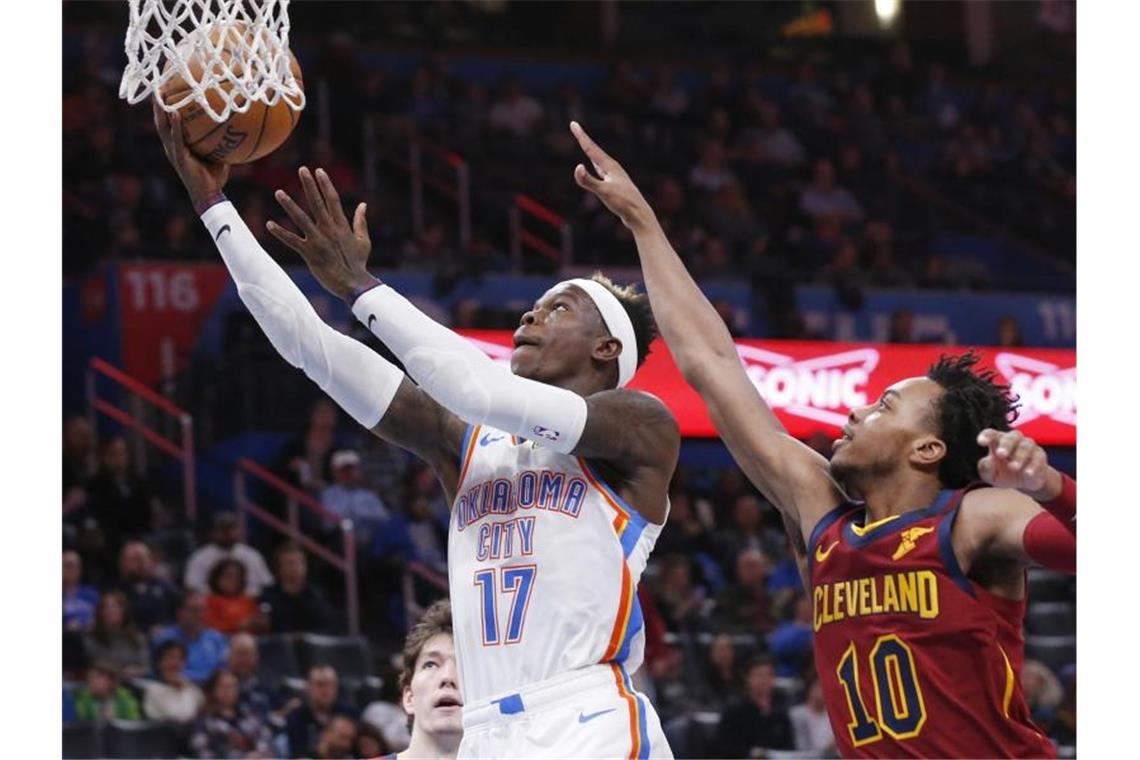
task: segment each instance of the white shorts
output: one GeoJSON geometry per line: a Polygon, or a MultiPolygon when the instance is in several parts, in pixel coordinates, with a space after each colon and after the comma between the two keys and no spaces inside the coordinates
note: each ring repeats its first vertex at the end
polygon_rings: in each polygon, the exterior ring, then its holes
{"type": "Polygon", "coordinates": [[[633,688],[628,674],[618,665],[594,665],[567,673],[529,686],[519,692],[495,697],[465,706],[463,712],[464,735],[458,751],[459,760],[473,760],[477,758],[632,758],[673,758],[654,708],[646,697],[633,688]]]}

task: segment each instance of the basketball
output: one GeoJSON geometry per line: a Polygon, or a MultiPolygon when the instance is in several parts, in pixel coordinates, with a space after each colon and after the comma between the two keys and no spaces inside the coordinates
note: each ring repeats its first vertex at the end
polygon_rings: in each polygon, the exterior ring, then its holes
{"type": "MultiPolygon", "coordinates": [[[[250,104],[247,110],[233,112],[225,121],[217,122],[194,100],[179,109],[183,121],[184,139],[193,153],[206,160],[231,164],[240,164],[255,161],[278,148],[292,132],[300,118],[300,111],[291,107],[285,98],[281,96],[272,107],[259,100],[250,104]]],[[[225,34],[226,38],[213,64],[216,73],[220,75],[224,67],[232,67],[238,76],[242,75],[240,62],[233,60],[235,48],[243,43],[241,36],[245,34],[245,25],[239,22],[222,29],[215,29],[209,36],[209,45],[217,50],[220,35],[225,34]]],[[[191,88],[181,74],[175,74],[158,90],[165,104],[176,102],[190,92],[191,88]]],[[[204,67],[202,55],[196,54],[189,58],[188,64],[192,76],[200,79],[204,67]]],[[[207,100],[214,109],[221,111],[225,105],[223,95],[211,88],[206,91],[207,100]]],[[[287,51],[291,71],[299,85],[303,85],[300,67],[292,51],[287,51]]],[[[217,87],[228,93],[234,85],[223,80],[217,87]]],[[[245,97],[239,94],[235,96],[234,106],[245,106],[245,97]]]]}

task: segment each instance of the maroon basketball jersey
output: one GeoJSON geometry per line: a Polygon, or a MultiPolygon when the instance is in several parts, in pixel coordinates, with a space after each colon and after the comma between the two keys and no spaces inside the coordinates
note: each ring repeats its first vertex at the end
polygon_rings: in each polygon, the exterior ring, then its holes
{"type": "Polygon", "coordinates": [[[814,658],[839,752],[843,757],[1055,757],[1054,745],[1034,726],[1019,683],[1024,647],[1021,628],[1026,602],[1000,598],[975,585],[961,571],[951,545],[951,531],[965,490],[945,491],[925,508],[864,526],[864,509],[844,504],[826,515],[813,531],[808,547],[814,610],[814,658]]]}

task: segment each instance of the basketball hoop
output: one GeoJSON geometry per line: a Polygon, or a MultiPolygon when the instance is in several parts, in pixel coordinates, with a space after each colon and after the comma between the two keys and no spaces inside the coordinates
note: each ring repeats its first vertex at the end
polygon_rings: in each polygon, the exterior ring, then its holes
{"type": "Polygon", "coordinates": [[[215,122],[223,122],[232,114],[247,111],[255,100],[272,106],[282,99],[296,111],[305,107],[304,90],[290,69],[288,47],[288,0],[129,0],[130,18],[124,46],[128,62],[120,84],[119,96],[133,105],[160,91],[174,77],[182,79],[176,91],[156,99],[167,112],[178,111],[192,101],[198,103],[215,122]]]}

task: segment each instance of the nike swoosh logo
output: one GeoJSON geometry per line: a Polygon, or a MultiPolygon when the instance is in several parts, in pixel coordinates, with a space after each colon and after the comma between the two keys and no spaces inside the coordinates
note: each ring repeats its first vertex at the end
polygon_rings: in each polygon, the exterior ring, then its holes
{"type": "Polygon", "coordinates": [[[486,446],[494,442],[501,440],[506,437],[501,435],[490,439],[490,434],[486,434],[479,440],[480,446],[486,446]]]}
{"type": "Polygon", "coordinates": [[[223,234],[230,232],[230,225],[226,224],[221,227],[215,237],[215,242],[218,242],[223,234]]]}
{"type": "Polygon", "coordinates": [[[602,715],[615,711],[617,708],[609,708],[611,709],[604,710],[587,715],[583,713],[579,713],[578,720],[579,723],[585,723],[602,715]]]}
{"type": "Polygon", "coordinates": [[[815,555],[815,560],[818,562],[824,562],[840,541],[836,540],[824,552],[822,546],[818,546],[815,555]]]}
{"type": "Polygon", "coordinates": [[[375,314],[370,314],[367,321],[367,326],[370,332],[372,330],[372,326],[376,319],[375,314]]]}

